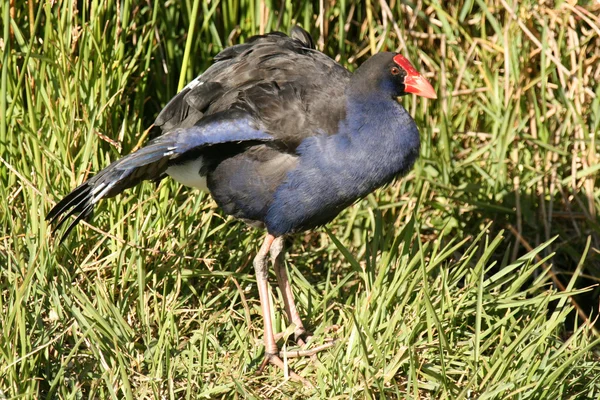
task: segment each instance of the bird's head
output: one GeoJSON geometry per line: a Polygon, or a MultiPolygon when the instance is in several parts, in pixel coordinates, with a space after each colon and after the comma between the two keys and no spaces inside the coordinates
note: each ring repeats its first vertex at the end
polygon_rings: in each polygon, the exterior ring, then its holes
{"type": "Polygon", "coordinates": [[[383,52],[375,55],[365,62],[356,72],[356,78],[355,82],[361,91],[373,92],[374,90],[385,93],[395,98],[410,93],[427,98],[436,99],[437,96],[432,86],[414,67],[403,55],[397,53],[383,52]]]}
{"type": "Polygon", "coordinates": [[[437,96],[431,84],[420,74],[417,71],[409,61],[402,54],[397,54],[392,57],[392,63],[388,64],[389,75],[389,79],[391,79],[399,90],[399,96],[409,93],[436,100],[437,96]]]}

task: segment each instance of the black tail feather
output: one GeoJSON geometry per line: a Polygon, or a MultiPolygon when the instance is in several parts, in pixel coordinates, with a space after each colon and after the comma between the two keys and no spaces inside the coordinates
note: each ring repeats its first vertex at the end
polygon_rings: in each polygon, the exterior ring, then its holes
{"type": "MultiPolygon", "coordinates": [[[[63,243],[64,240],[68,235],[82,219],[86,218],[91,215],[94,207],[94,203],[90,203],[85,207],[84,207],[80,213],[72,223],[68,226],[66,230],[63,234],[60,239],[60,243],[63,243]]],[[[65,219],[66,221],[66,216],[61,222],[62,223],[65,219]]]]}
{"type": "MultiPolygon", "coordinates": [[[[63,211],[54,218],[58,218],[59,215],[63,215],[60,219],[56,224],[54,230],[58,230],[64,223],[68,218],[77,213],[81,212],[91,203],[89,195],[89,187],[87,187],[88,190],[83,191],[68,204],[63,211]]],[[[53,224],[54,220],[50,222],[53,224]]]]}
{"type": "Polygon", "coordinates": [[[84,193],[90,190],[86,181],[85,183],[79,186],[70,193],[65,197],[58,203],[53,207],[46,217],[46,221],[50,221],[50,224],[54,224],[54,222],[58,216],[62,214],[64,211],[73,206],[73,202],[84,193]]]}
{"type": "Polygon", "coordinates": [[[96,203],[104,198],[113,197],[127,189],[132,187],[144,180],[155,180],[163,176],[170,158],[164,154],[169,143],[166,144],[143,149],[114,162],[96,175],[79,186],[53,207],[45,218],[54,226],[53,231],[57,231],[70,217],[77,214],[76,218],[71,222],[60,240],[61,243],[81,220],[90,216],[96,203]]]}

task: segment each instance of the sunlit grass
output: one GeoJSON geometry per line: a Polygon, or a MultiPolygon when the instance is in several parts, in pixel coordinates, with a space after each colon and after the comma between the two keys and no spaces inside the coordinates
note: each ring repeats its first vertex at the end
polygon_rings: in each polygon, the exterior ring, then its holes
{"type": "MultiPolygon", "coordinates": [[[[325,398],[598,398],[600,391],[599,336],[591,326],[598,313],[600,262],[600,191],[597,186],[600,118],[600,6],[562,3],[554,8],[535,2],[414,2],[338,0],[319,8],[319,2],[197,1],[156,3],[116,2],[3,2],[0,91],[0,311],[0,398],[325,398]],[[421,158],[407,177],[357,203],[324,229],[291,238],[287,264],[302,315],[319,341],[333,336],[339,343],[315,361],[291,360],[292,367],[316,385],[314,391],[284,380],[281,372],[273,369],[254,375],[263,355],[260,311],[251,262],[263,234],[220,214],[209,197],[166,180],[157,187],[149,182],[100,205],[91,226],[83,224],[61,245],[52,239],[43,217],[54,203],[96,171],[145,142],[154,133],[148,128],[159,111],[181,86],[208,67],[214,54],[257,33],[289,29],[296,21],[311,31],[319,48],[353,70],[374,51],[399,50],[409,57],[437,88],[438,101],[407,97],[403,100],[422,132],[421,158]]],[[[278,299],[274,319],[278,332],[287,328],[278,299]]]]}

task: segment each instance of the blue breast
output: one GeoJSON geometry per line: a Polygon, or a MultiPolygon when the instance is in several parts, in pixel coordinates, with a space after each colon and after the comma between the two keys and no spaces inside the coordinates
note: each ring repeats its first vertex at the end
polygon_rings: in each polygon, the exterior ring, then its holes
{"type": "Polygon", "coordinates": [[[410,169],[418,156],[420,143],[418,129],[409,114],[396,102],[389,99],[366,99],[361,102],[349,100],[347,105],[348,117],[340,125],[338,133],[332,136],[320,135],[306,138],[298,148],[299,160],[297,167],[288,173],[287,178],[277,189],[265,219],[266,227],[271,234],[278,235],[300,231],[322,225],[330,221],[342,210],[379,187],[391,182],[395,177],[401,175],[410,169]]]}

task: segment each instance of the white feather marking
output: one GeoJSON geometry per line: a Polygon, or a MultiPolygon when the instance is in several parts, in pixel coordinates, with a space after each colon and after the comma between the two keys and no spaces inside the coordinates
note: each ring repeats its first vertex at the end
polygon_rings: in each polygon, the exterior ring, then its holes
{"type": "Polygon", "coordinates": [[[94,195],[103,189],[106,185],[106,183],[101,183],[101,184],[93,188],[90,194],[93,195],[94,195]]]}
{"type": "Polygon", "coordinates": [[[105,194],[114,186],[113,184],[109,184],[100,193],[95,194],[93,198],[91,200],[91,204],[95,204],[96,203],[101,199],[102,199],[105,194]]]}
{"type": "Polygon", "coordinates": [[[183,164],[173,165],[166,170],[166,173],[178,182],[184,185],[201,189],[203,191],[208,191],[206,177],[199,174],[203,164],[202,156],[198,158],[190,161],[183,164]]]}
{"type": "Polygon", "coordinates": [[[201,76],[200,74],[198,77],[188,83],[184,88],[184,89],[189,88],[187,89],[192,89],[197,86],[200,85],[201,85],[205,82],[200,82],[201,76]]]}
{"type": "Polygon", "coordinates": [[[163,154],[164,157],[167,157],[172,155],[176,152],[174,151],[178,148],[175,146],[170,146],[172,147],[167,147],[167,151],[164,153],[163,154]]]}

